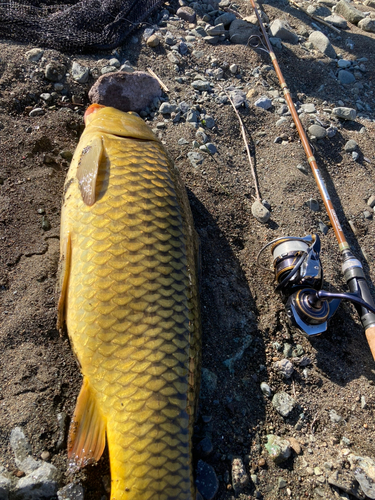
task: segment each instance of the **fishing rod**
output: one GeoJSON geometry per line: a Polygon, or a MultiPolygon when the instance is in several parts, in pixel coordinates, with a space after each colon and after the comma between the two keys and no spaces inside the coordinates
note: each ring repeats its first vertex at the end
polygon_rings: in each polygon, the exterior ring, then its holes
{"type": "Polygon", "coordinates": [[[260,37],[252,35],[249,41],[255,49],[262,43],[270,57],[279,80],[286,101],[302,143],[306,156],[324,203],[342,255],[342,272],[351,293],[332,293],[321,290],[323,279],[322,267],[320,260],[320,240],[318,235],[310,235],[303,238],[293,237],[284,237],[274,240],[263,247],[258,255],[257,262],[265,248],[271,246],[276,279],[278,283],[276,290],[280,290],[286,301],[287,315],[292,323],[309,335],[318,335],[327,329],[327,322],[333,316],[342,300],[348,300],[353,303],[360,317],[373,358],[375,359],[375,304],[368,287],[361,262],[355,258],[346,239],[305,132],[295,107],[286,83],[271,45],[260,15],[254,1],[250,0],[263,35],[264,44],[260,37]],[[250,42],[256,38],[260,40],[254,44],[250,42]]]}

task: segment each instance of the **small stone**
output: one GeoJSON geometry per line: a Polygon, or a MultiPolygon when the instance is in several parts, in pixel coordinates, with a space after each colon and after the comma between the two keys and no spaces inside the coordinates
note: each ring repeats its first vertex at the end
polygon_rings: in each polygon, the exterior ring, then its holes
{"type": "Polygon", "coordinates": [[[199,114],[196,110],[192,109],[187,112],[186,115],[185,120],[186,118],[186,122],[193,123],[197,123],[199,119],[199,114]]]}
{"type": "Polygon", "coordinates": [[[189,144],[189,140],[188,142],[185,138],[180,138],[178,141],[178,145],[185,145],[189,144]]]}
{"type": "Polygon", "coordinates": [[[237,64],[232,64],[231,66],[230,64],[229,70],[232,74],[236,74],[238,70],[238,68],[237,64]]]}
{"type": "Polygon", "coordinates": [[[28,61],[33,62],[37,62],[40,60],[44,53],[44,50],[40,48],[33,48],[25,53],[25,56],[28,61]]]}
{"type": "Polygon", "coordinates": [[[202,441],[201,440],[197,446],[197,450],[200,455],[200,456],[205,457],[209,456],[212,452],[213,450],[213,446],[211,440],[207,437],[205,437],[202,441]]]}
{"type": "Polygon", "coordinates": [[[170,114],[176,111],[177,107],[177,105],[166,102],[163,102],[160,107],[158,112],[164,115],[165,114],[170,114]]]}
{"type": "Polygon", "coordinates": [[[335,136],[337,132],[337,128],[331,125],[331,126],[326,129],[327,137],[330,138],[334,137],[335,136]]]}
{"type": "Polygon", "coordinates": [[[196,80],[191,83],[191,85],[195,90],[202,91],[206,91],[210,90],[211,86],[209,81],[201,80],[196,80]]]}
{"type": "Polygon", "coordinates": [[[17,466],[31,454],[32,450],[31,446],[25,435],[21,427],[16,427],[11,431],[10,440],[10,445],[15,456],[15,460],[17,466]]]}
{"type": "Polygon", "coordinates": [[[326,137],[327,133],[325,128],[319,125],[313,124],[315,125],[311,125],[308,129],[310,136],[313,136],[317,138],[318,139],[322,139],[322,138],[326,137]]]}
{"type": "Polygon", "coordinates": [[[355,140],[351,139],[348,141],[347,141],[344,147],[344,148],[346,152],[350,152],[355,151],[358,145],[357,144],[355,140]]]}
{"type": "Polygon", "coordinates": [[[291,454],[291,450],[289,441],[280,437],[276,435],[267,435],[267,442],[265,447],[273,461],[277,464],[279,464],[283,462],[289,458],[291,454]]]}
{"type": "Polygon", "coordinates": [[[328,233],[329,229],[329,228],[326,224],[321,221],[319,221],[319,229],[322,234],[325,235],[328,233]]]}
{"type": "Polygon", "coordinates": [[[352,121],[356,119],[356,110],[352,108],[350,108],[339,106],[341,107],[337,107],[332,110],[332,115],[347,120],[352,120],[352,121]]]}
{"type": "Polygon", "coordinates": [[[365,17],[363,13],[354,7],[354,5],[350,4],[345,0],[340,0],[337,4],[335,9],[335,13],[340,15],[342,16],[348,21],[353,24],[357,24],[365,17]]]}
{"type": "Polygon", "coordinates": [[[242,90],[235,88],[229,92],[229,95],[233,103],[235,108],[238,109],[243,106],[246,102],[246,95],[242,90]]]}
{"type": "Polygon", "coordinates": [[[300,443],[293,437],[288,437],[288,441],[290,442],[291,447],[295,452],[298,456],[302,451],[300,443]]]}
{"type": "Polygon", "coordinates": [[[341,59],[337,61],[337,66],[342,69],[346,69],[350,67],[352,63],[350,60],[341,59]]]}
{"type": "Polygon", "coordinates": [[[186,6],[182,6],[177,10],[176,15],[189,23],[195,23],[196,19],[196,13],[193,8],[186,6]]]}
{"type": "Polygon", "coordinates": [[[306,203],[309,209],[315,212],[321,211],[320,210],[320,205],[318,201],[317,200],[310,198],[306,203]]]}
{"type": "Polygon", "coordinates": [[[273,406],[278,413],[284,417],[288,417],[292,412],[294,408],[295,404],[295,400],[285,392],[282,391],[277,393],[273,396],[272,403],[273,406]]]}
{"type": "Polygon", "coordinates": [[[205,144],[208,140],[208,138],[206,134],[203,129],[200,128],[196,133],[196,138],[201,144],[205,144]]]}
{"type": "Polygon", "coordinates": [[[122,71],[101,76],[89,91],[89,97],[91,102],[113,107],[125,112],[131,111],[140,112],[152,103],[154,99],[161,96],[161,90],[158,81],[153,77],[147,73],[139,71],[135,71],[131,73],[122,71]]]}
{"type": "Polygon", "coordinates": [[[266,223],[270,218],[270,213],[268,209],[258,200],[256,200],[252,205],[251,210],[253,215],[258,221],[262,223],[266,223]]]}
{"type": "Polygon", "coordinates": [[[355,77],[354,76],[351,72],[344,70],[340,70],[338,73],[338,78],[341,84],[350,84],[356,81],[355,77]]]}
{"type": "Polygon", "coordinates": [[[279,19],[275,19],[270,25],[269,29],[272,37],[278,38],[286,42],[297,43],[299,39],[297,35],[293,33],[292,29],[286,21],[279,19]]]}
{"type": "Polygon", "coordinates": [[[217,149],[215,145],[212,143],[206,143],[208,144],[201,145],[199,148],[200,150],[209,154],[212,155],[216,153],[217,153],[217,149]]]}
{"type": "Polygon", "coordinates": [[[258,466],[262,468],[265,467],[266,463],[266,462],[264,458],[260,458],[258,462],[258,466]]]}
{"type": "Polygon", "coordinates": [[[312,103],[301,104],[301,109],[306,113],[315,113],[316,111],[315,105],[312,103]]]}
{"type": "Polygon", "coordinates": [[[34,108],[29,114],[30,117],[41,116],[45,114],[45,110],[42,108],[34,108]]]}
{"type": "Polygon", "coordinates": [[[285,359],[278,361],[273,364],[273,368],[286,378],[290,378],[294,372],[294,368],[292,364],[289,360],[285,359]]]}
{"type": "Polygon", "coordinates": [[[314,467],[314,475],[319,476],[323,475],[323,473],[321,469],[319,468],[321,467],[314,467]]]}
{"type": "Polygon", "coordinates": [[[15,488],[15,497],[25,500],[32,500],[49,499],[56,495],[58,487],[58,472],[55,466],[46,462],[44,462],[39,468],[19,480],[15,488]]]}
{"type": "Polygon", "coordinates": [[[196,166],[202,163],[204,158],[202,154],[195,152],[189,152],[187,156],[190,161],[193,167],[198,167],[196,166]]]}
{"type": "Polygon", "coordinates": [[[364,218],[368,220],[371,220],[373,217],[373,213],[369,212],[371,211],[365,210],[363,213],[364,218]]]}
{"type": "Polygon", "coordinates": [[[51,229],[51,225],[47,216],[43,216],[42,219],[41,226],[44,231],[47,231],[51,229]]]}
{"type": "Polygon", "coordinates": [[[263,96],[256,101],[255,101],[254,105],[263,109],[267,110],[271,108],[272,106],[272,100],[267,97],[263,96]]]}
{"type": "Polygon", "coordinates": [[[213,118],[214,117],[208,116],[210,115],[205,115],[201,121],[202,124],[209,129],[211,129],[215,126],[215,122],[213,118]]]}
{"type": "Polygon", "coordinates": [[[204,398],[208,396],[212,396],[215,392],[217,388],[217,375],[211,371],[205,368],[202,368],[202,372],[201,387],[200,395],[203,399],[204,398]]]}
{"type": "Polygon", "coordinates": [[[292,345],[287,343],[284,344],[283,354],[286,359],[292,355],[292,345]]]}
{"type": "Polygon", "coordinates": [[[148,38],[146,42],[147,44],[150,48],[154,48],[160,45],[160,39],[157,35],[153,34],[148,38]]]}
{"type": "Polygon", "coordinates": [[[359,153],[355,151],[353,151],[351,155],[353,160],[356,161],[358,161],[359,157],[359,153]]]}
{"type": "Polygon", "coordinates": [[[321,52],[327,56],[333,59],[336,58],[336,53],[327,36],[322,33],[323,32],[317,31],[313,31],[315,32],[311,33],[308,40],[313,44],[314,48],[321,52]]]}
{"type": "Polygon", "coordinates": [[[310,171],[306,166],[302,164],[298,164],[297,167],[297,169],[301,171],[304,175],[308,175],[310,171]]]}
{"type": "Polygon", "coordinates": [[[364,31],[369,32],[375,33],[375,19],[372,19],[367,17],[358,22],[358,27],[364,31]]]}
{"type": "Polygon", "coordinates": [[[73,153],[71,151],[67,150],[64,150],[60,152],[60,156],[64,159],[68,161],[71,161],[73,156],[73,153]]]}
{"type": "Polygon", "coordinates": [[[375,195],[371,195],[367,201],[367,205],[371,207],[372,208],[374,208],[375,206],[375,195]]]}
{"type": "Polygon", "coordinates": [[[278,478],[278,489],[282,489],[286,487],[287,483],[286,482],[283,478],[278,478]]]}
{"type": "Polygon", "coordinates": [[[226,12],[225,13],[221,15],[216,18],[214,23],[215,25],[222,24],[225,26],[226,26],[230,25],[233,21],[237,19],[234,13],[226,12]]]}
{"type": "Polygon", "coordinates": [[[339,423],[344,420],[343,419],[335,410],[331,410],[329,413],[329,416],[332,422],[335,423],[339,423]]]}
{"type": "Polygon", "coordinates": [[[45,78],[53,82],[57,82],[59,81],[65,76],[66,72],[66,67],[63,65],[56,62],[53,62],[48,64],[45,69],[45,78]]]}
{"type": "Polygon", "coordinates": [[[250,99],[257,96],[259,91],[254,88],[253,88],[251,89],[247,92],[246,97],[248,99],[250,99]]]}
{"type": "Polygon", "coordinates": [[[262,382],[260,385],[260,388],[262,392],[266,397],[270,397],[272,396],[272,392],[270,387],[269,386],[266,382],[262,382]]]}
{"type": "Polygon", "coordinates": [[[235,19],[231,24],[229,30],[229,35],[231,43],[238,44],[244,44],[244,45],[248,44],[249,38],[254,35],[259,35],[259,30],[257,26],[250,23],[242,19],[235,19]]]}
{"type": "Polygon", "coordinates": [[[219,37],[217,36],[207,36],[202,39],[207,43],[208,43],[212,45],[216,45],[219,41],[219,37]]]}
{"type": "Polygon", "coordinates": [[[218,68],[213,71],[213,75],[215,79],[215,80],[219,80],[224,77],[224,72],[222,68],[218,68]]]}
{"type": "Polygon", "coordinates": [[[276,123],[276,126],[279,127],[283,125],[285,122],[286,124],[288,120],[284,117],[280,118],[276,123]]]}
{"type": "Polygon", "coordinates": [[[205,500],[212,500],[215,496],[219,487],[219,483],[215,471],[212,466],[201,460],[199,460],[197,465],[196,474],[196,485],[198,490],[205,500]]]}
{"type": "Polygon", "coordinates": [[[342,18],[342,17],[335,14],[332,14],[332,15],[325,17],[324,20],[325,21],[340,29],[345,29],[347,28],[347,24],[346,20],[342,18]]]}
{"type": "Polygon", "coordinates": [[[177,65],[181,62],[179,54],[178,56],[175,51],[172,51],[167,54],[167,56],[168,60],[173,64],[177,65]]]}
{"type": "Polygon", "coordinates": [[[58,500],[84,500],[84,492],[83,488],[80,484],[70,483],[64,487],[59,490],[58,489],[57,496],[58,500]]]}
{"type": "Polygon", "coordinates": [[[227,32],[226,31],[223,24],[219,24],[214,26],[208,26],[210,27],[206,28],[206,33],[210,36],[218,36],[223,35],[227,32]]]}
{"type": "Polygon", "coordinates": [[[90,72],[89,68],[81,66],[81,65],[74,61],[72,65],[71,71],[71,75],[73,79],[79,83],[83,84],[88,82],[90,72]]]}
{"type": "Polygon", "coordinates": [[[234,490],[236,494],[245,488],[249,483],[249,477],[246,472],[242,459],[237,457],[238,458],[233,458],[232,463],[232,485],[234,490]]]}

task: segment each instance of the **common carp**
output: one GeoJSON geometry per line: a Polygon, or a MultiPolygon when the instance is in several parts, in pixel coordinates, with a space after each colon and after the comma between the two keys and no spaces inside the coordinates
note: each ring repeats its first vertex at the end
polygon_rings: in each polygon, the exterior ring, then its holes
{"type": "Polygon", "coordinates": [[[198,392],[200,355],[200,317],[198,301],[197,268],[198,243],[186,192],[178,173],[162,144],[138,115],[98,105],[91,105],[85,113],[85,128],[74,155],[66,178],[61,219],[60,268],[58,314],[58,327],[65,325],[83,376],[83,382],[70,427],[68,441],[68,458],[71,466],[80,467],[96,462],[102,454],[107,438],[111,475],[111,500],[196,500],[192,469],[192,432],[198,392]]]}

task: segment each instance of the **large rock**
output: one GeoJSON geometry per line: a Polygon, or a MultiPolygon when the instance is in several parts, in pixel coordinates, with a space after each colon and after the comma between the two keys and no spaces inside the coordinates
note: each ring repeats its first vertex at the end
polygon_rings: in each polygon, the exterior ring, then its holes
{"type": "Polygon", "coordinates": [[[270,26],[270,32],[273,37],[279,38],[284,41],[292,43],[297,43],[299,39],[297,35],[294,33],[289,25],[286,21],[279,19],[275,19],[270,26]]]}
{"type": "Polygon", "coordinates": [[[358,27],[364,31],[374,33],[375,31],[375,19],[367,18],[365,18],[358,23],[358,27]]]}
{"type": "Polygon", "coordinates": [[[249,39],[253,35],[259,35],[259,31],[258,27],[252,24],[240,19],[235,19],[231,24],[229,30],[230,42],[237,44],[247,44],[249,39]]]}
{"type": "Polygon", "coordinates": [[[365,15],[357,9],[351,4],[350,4],[345,0],[340,0],[337,5],[335,10],[336,14],[340,14],[341,15],[348,21],[353,24],[358,24],[361,20],[365,18],[365,15]]]}
{"type": "Polygon", "coordinates": [[[336,58],[336,53],[327,36],[322,33],[323,32],[317,31],[315,31],[309,35],[309,40],[314,46],[314,48],[331,58],[336,58]]]}
{"type": "Polygon", "coordinates": [[[355,120],[356,118],[356,110],[353,108],[341,107],[337,107],[332,110],[332,115],[346,120],[355,120]]]}
{"type": "Polygon", "coordinates": [[[325,21],[340,29],[345,29],[347,28],[347,24],[346,20],[342,18],[342,17],[335,14],[333,14],[324,18],[325,21]]]}
{"type": "Polygon", "coordinates": [[[92,103],[97,103],[114,107],[124,112],[133,111],[138,112],[150,105],[154,98],[162,96],[160,86],[156,79],[147,73],[138,71],[132,73],[119,72],[102,75],[89,91],[89,97],[92,103]]]}

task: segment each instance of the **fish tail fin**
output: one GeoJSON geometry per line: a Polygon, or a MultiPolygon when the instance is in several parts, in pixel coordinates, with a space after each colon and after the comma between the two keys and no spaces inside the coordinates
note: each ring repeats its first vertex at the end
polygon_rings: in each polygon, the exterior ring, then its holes
{"type": "Polygon", "coordinates": [[[104,418],[99,410],[95,395],[90,387],[88,380],[84,377],[82,388],[78,397],[73,417],[70,426],[68,440],[68,454],[69,468],[72,472],[89,464],[96,463],[100,458],[104,450],[105,445],[106,423],[104,418]]]}

